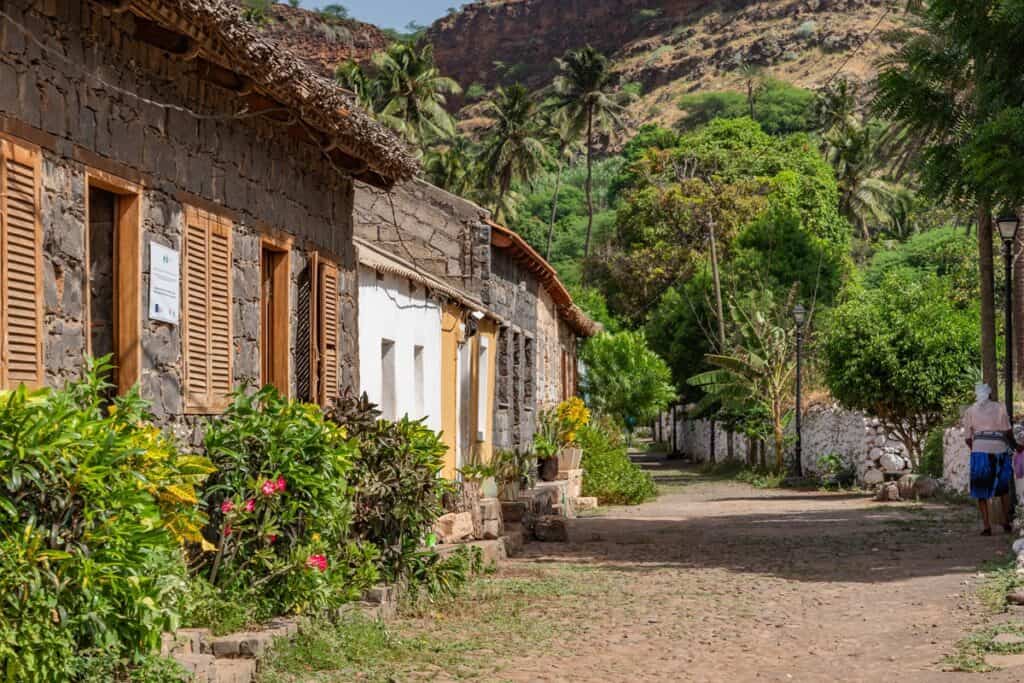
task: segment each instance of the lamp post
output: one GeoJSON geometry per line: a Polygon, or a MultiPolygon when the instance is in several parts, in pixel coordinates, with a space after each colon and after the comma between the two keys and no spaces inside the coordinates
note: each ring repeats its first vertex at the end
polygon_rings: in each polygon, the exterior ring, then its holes
{"type": "Polygon", "coordinates": [[[807,312],[803,305],[798,303],[793,309],[792,313],[795,324],[796,340],[796,399],[795,416],[796,438],[794,474],[798,477],[803,477],[802,456],[802,354],[803,328],[806,320],[807,312]]]}
{"type": "Polygon", "coordinates": [[[1004,298],[1005,320],[1005,327],[1004,331],[1005,345],[1004,379],[1005,383],[1004,395],[1007,413],[1012,423],[1014,413],[1013,406],[1013,354],[1014,350],[1013,337],[1013,302],[1014,290],[1012,262],[1013,258],[1013,248],[1020,224],[1020,218],[1014,213],[1006,213],[997,219],[998,229],[1003,242],[1003,250],[1005,274],[1005,294],[1004,298]]]}

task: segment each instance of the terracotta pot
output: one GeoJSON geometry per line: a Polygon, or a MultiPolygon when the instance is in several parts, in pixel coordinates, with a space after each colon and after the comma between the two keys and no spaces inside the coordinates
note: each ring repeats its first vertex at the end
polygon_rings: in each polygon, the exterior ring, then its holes
{"type": "Polygon", "coordinates": [[[556,457],[539,459],[538,468],[539,480],[547,482],[556,481],[559,470],[559,459],[556,457]]]}
{"type": "Polygon", "coordinates": [[[561,449],[558,455],[559,467],[559,471],[563,473],[572,470],[579,469],[582,457],[582,449],[577,446],[568,446],[561,449]]]}

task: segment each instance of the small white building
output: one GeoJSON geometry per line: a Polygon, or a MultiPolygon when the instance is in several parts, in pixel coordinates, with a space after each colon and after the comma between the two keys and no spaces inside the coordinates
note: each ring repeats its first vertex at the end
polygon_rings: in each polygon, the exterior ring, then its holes
{"type": "Polygon", "coordinates": [[[441,329],[442,305],[430,286],[432,278],[416,271],[414,266],[395,257],[372,243],[356,238],[359,266],[359,345],[361,390],[381,409],[384,419],[395,420],[407,415],[413,419],[426,418],[426,424],[436,432],[442,429],[441,400],[441,329]]]}

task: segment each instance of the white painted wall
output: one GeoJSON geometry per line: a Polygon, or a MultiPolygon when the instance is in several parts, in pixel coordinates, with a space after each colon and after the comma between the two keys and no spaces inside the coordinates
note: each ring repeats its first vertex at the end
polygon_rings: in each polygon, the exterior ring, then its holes
{"type": "Polygon", "coordinates": [[[385,375],[382,359],[382,345],[385,340],[394,342],[394,404],[396,417],[407,415],[415,419],[426,417],[426,424],[435,431],[441,430],[441,309],[437,302],[427,297],[423,286],[417,284],[411,294],[409,280],[386,274],[379,279],[375,270],[359,266],[359,310],[360,376],[361,388],[373,403],[382,405],[385,395],[383,383],[385,375]],[[422,347],[422,415],[419,406],[417,381],[418,371],[416,359],[417,347],[422,347]]]}

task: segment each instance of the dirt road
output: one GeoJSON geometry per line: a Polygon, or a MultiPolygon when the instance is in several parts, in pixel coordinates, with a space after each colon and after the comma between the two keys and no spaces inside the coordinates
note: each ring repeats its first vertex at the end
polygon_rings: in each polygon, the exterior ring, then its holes
{"type": "Polygon", "coordinates": [[[841,681],[1024,680],[1024,668],[979,675],[942,673],[941,659],[955,651],[955,644],[983,621],[983,611],[973,598],[979,564],[1008,553],[1007,536],[981,538],[970,508],[912,504],[879,504],[860,494],[759,490],[737,482],[708,480],[652,456],[643,465],[656,473],[663,493],[657,501],[573,522],[570,544],[531,544],[514,566],[572,565],[592,569],[607,582],[603,594],[591,597],[574,630],[569,624],[554,657],[513,659],[499,677],[519,681],[599,680],[604,681],[841,681]]]}

